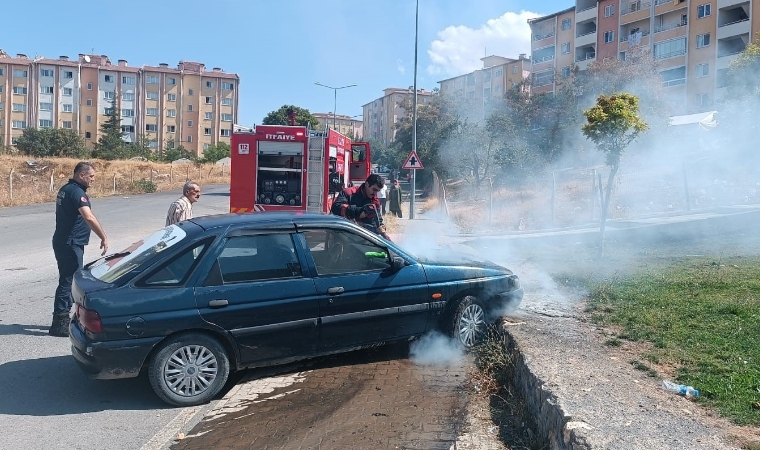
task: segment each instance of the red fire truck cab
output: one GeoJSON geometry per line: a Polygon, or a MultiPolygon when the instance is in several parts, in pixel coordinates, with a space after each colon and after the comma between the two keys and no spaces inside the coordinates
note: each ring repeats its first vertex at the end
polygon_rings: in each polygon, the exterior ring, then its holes
{"type": "Polygon", "coordinates": [[[230,212],[273,211],[304,211],[329,212],[333,200],[344,187],[364,182],[371,169],[370,146],[365,142],[351,142],[349,138],[333,130],[317,131],[300,126],[260,125],[253,128],[235,127],[231,139],[230,212]]]}

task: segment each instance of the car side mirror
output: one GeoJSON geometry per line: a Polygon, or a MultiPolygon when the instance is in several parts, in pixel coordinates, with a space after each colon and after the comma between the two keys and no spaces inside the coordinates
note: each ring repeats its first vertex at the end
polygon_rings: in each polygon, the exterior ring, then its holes
{"type": "Polygon", "coordinates": [[[395,272],[399,271],[406,266],[406,261],[402,258],[398,256],[394,256],[391,260],[391,267],[395,272]]]}

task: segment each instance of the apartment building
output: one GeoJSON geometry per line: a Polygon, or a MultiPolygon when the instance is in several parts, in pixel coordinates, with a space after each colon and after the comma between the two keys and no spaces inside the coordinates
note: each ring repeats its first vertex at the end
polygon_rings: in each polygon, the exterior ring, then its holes
{"type": "Polygon", "coordinates": [[[659,64],[664,86],[683,109],[680,113],[698,112],[713,109],[725,94],[726,72],[730,64],[755,37],[760,28],[760,0],[576,0],[575,5],[563,11],[528,21],[532,31],[533,87],[535,92],[552,92],[556,84],[555,74],[569,74],[568,60],[560,57],[571,49],[572,58],[570,64],[575,64],[582,70],[599,58],[624,58],[634,48],[649,50],[659,64]],[[571,31],[562,36],[561,31],[571,31]]]}
{"type": "Polygon", "coordinates": [[[478,120],[483,118],[487,106],[492,100],[503,97],[507,90],[516,86],[531,75],[531,62],[525,54],[521,54],[518,58],[514,59],[493,55],[482,58],[483,68],[467,74],[443,80],[438,82],[441,95],[463,98],[469,100],[469,109],[461,112],[467,114],[471,119],[478,120]]]}
{"type": "Polygon", "coordinates": [[[334,116],[332,113],[311,113],[320,122],[320,128],[329,127],[347,136],[352,136],[357,139],[362,138],[364,135],[363,121],[356,118],[362,115],[353,116],[341,115],[339,114],[334,116]]]}
{"type": "Polygon", "coordinates": [[[0,50],[0,144],[13,145],[27,127],[49,128],[56,127],[76,130],[91,148],[98,142],[101,126],[114,104],[121,116],[121,126],[125,142],[145,141],[151,148],[182,146],[199,156],[203,150],[220,142],[230,143],[231,131],[238,114],[238,95],[239,77],[216,68],[208,71],[202,63],[181,61],[175,69],[163,63],[158,66],[130,67],[126,60],[119,60],[114,65],[106,55],[90,55],[80,54],[78,60],[72,61],[64,55],[57,59],[39,58],[31,59],[21,53],[12,58],[0,50]]]}
{"type": "MultiPolygon", "coordinates": [[[[403,106],[406,100],[412,101],[414,94],[413,86],[407,89],[399,88],[385,88],[383,96],[364,105],[363,106],[363,115],[364,139],[376,139],[387,145],[395,139],[397,122],[407,116],[407,112],[403,106]]],[[[418,105],[422,105],[428,102],[431,97],[435,93],[421,89],[417,89],[417,96],[418,105]]]]}

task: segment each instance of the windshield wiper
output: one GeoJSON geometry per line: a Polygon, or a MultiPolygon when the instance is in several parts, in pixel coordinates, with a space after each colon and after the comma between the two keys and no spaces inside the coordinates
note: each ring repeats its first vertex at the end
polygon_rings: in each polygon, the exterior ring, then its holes
{"type": "Polygon", "coordinates": [[[120,252],[111,254],[109,255],[103,256],[87,264],[82,268],[87,269],[96,263],[102,260],[102,261],[106,262],[111,260],[129,255],[132,252],[126,251],[122,252],[120,252]]]}

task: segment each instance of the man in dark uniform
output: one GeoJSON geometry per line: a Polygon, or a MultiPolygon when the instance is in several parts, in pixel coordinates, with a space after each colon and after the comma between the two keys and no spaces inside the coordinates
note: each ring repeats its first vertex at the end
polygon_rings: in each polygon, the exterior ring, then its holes
{"type": "Polygon", "coordinates": [[[91,231],[94,231],[101,240],[102,255],[105,255],[108,248],[107,236],[92,211],[89,198],[86,193],[87,188],[95,181],[95,171],[92,165],[86,162],[81,162],[76,165],[72,179],[58,191],[56,202],[56,226],[52,241],[53,248],[59,272],[59,280],[54,299],[53,319],[49,332],[51,336],[67,337],[70,319],[69,314],[72,305],[71,290],[74,272],[83,267],[84,246],[88,244],[91,231]]]}
{"type": "Polygon", "coordinates": [[[375,233],[389,240],[389,236],[386,234],[382,216],[380,209],[380,202],[376,194],[384,187],[384,180],[379,174],[371,174],[362,185],[352,187],[344,188],[335,200],[331,208],[332,214],[341,216],[353,221],[375,233]]]}

